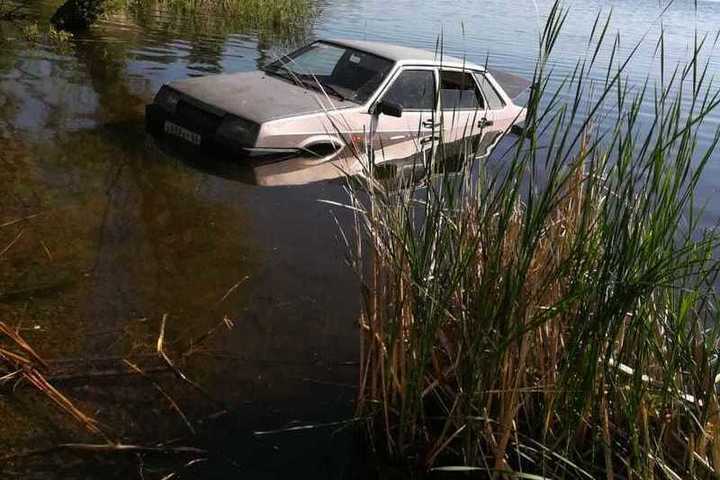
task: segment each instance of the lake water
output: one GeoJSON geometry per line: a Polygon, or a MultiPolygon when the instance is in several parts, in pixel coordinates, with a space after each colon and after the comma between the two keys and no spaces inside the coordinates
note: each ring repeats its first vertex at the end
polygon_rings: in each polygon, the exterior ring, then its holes
{"type": "MultiPolygon", "coordinates": [[[[317,200],[344,201],[343,188],[331,182],[298,187],[263,188],[246,183],[242,167],[225,160],[206,158],[186,159],[163,153],[143,131],[143,108],[163,83],[191,76],[256,69],[292,44],[319,37],[379,40],[433,50],[441,32],[445,51],[531,78],[536,57],[538,29],[551,4],[547,1],[396,0],[323,0],[317,15],[288,39],[238,28],[229,20],[212,16],[192,18],[156,7],[117,11],[90,31],[63,43],[30,36],[22,23],[0,22],[0,224],[32,215],[27,221],[0,228],[0,249],[17,239],[0,258],[0,320],[20,326],[27,339],[64,374],[58,386],[108,425],[118,439],[147,445],[170,440],[209,448],[214,453],[185,473],[203,478],[229,478],[241,473],[272,478],[294,474],[319,478],[362,477],[353,436],[331,428],[257,437],[252,432],[308,423],[329,422],[351,418],[357,356],[358,287],[345,259],[334,215],[343,223],[346,214],[317,200]],[[176,353],[227,316],[235,328],[216,334],[211,344],[188,360],[186,367],[221,405],[206,400],[162,377],[190,417],[200,420],[197,436],[188,436],[182,422],[144,378],[102,375],[91,381],[79,374],[116,369],[125,356],[143,363],[165,313],[176,353]],[[216,418],[218,409],[231,412],[216,418]]],[[[664,6],[656,0],[575,1],[552,64],[560,76],[570,71],[579,57],[587,53],[588,37],[598,11],[613,12],[612,32],[621,31],[621,51],[626,52],[647,35],[628,71],[632,82],[659,78],[659,62],[653,53],[661,27],[664,31],[669,65],[689,58],[695,31],[715,37],[720,21],[720,1],[677,1],[659,18],[664,6]]],[[[11,398],[0,396],[0,444],[5,450],[36,448],[89,438],[49,408],[38,408],[38,399],[27,388],[11,398]]],[[[106,458],[46,455],[0,466],[3,478],[86,478],[134,478],[140,469],[149,475],[169,472],[188,461],[125,456],[108,474],[106,458]]],[[[720,155],[711,160],[700,193],[708,201],[707,222],[715,222],[720,214],[720,202],[713,201],[720,184],[720,155]]],[[[28,11],[42,32],[58,1],[29,1],[28,11]]],[[[701,144],[709,142],[720,120],[719,111],[698,138],[701,144]]],[[[720,74],[720,54],[708,51],[709,73],[720,74]]]]}

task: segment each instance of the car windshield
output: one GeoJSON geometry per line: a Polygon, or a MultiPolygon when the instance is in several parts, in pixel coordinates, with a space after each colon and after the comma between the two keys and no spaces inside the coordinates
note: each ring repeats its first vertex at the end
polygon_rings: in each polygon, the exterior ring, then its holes
{"type": "Polygon", "coordinates": [[[264,71],[283,76],[293,81],[299,82],[309,87],[320,89],[318,82],[328,94],[358,103],[365,103],[375,91],[393,67],[393,62],[378,56],[357,50],[323,42],[316,42],[279,59],[266,67],[264,71]]]}

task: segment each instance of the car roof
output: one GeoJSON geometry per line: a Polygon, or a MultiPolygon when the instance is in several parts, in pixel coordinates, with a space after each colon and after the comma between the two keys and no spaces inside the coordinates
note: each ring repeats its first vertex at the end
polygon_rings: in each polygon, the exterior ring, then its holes
{"type": "Polygon", "coordinates": [[[319,41],[338,45],[358,50],[376,55],[399,63],[408,64],[437,65],[483,71],[485,68],[467,60],[432,51],[415,48],[400,46],[381,42],[337,39],[320,39],[319,41]]]}

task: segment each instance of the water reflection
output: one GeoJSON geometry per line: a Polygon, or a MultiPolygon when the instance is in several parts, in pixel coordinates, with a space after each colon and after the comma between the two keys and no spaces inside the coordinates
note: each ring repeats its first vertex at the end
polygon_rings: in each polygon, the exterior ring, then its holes
{"type": "MultiPolygon", "coordinates": [[[[214,457],[203,464],[205,478],[255,471],[292,472],[311,466],[329,478],[342,471],[351,455],[344,453],[331,460],[327,454],[353,448],[324,432],[313,441],[297,436],[257,440],[251,431],[279,428],[291,421],[328,421],[350,417],[354,368],[356,345],[352,329],[357,309],[354,279],[344,263],[344,252],[337,242],[335,221],[318,198],[342,199],[341,191],[322,185],[300,191],[270,191],[253,188],[228,175],[219,175],[162,153],[144,133],[143,108],[159,85],[170,78],[226,69],[228,58],[255,65],[259,44],[251,35],[190,31],[166,17],[139,12],[125,12],[60,46],[46,42],[26,43],[15,28],[16,40],[2,53],[0,133],[13,139],[2,151],[0,222],[42,212],[43,216],[0,231],[2,246],[23,228],[22,238],[3,261],[0,279],[0,317],[11,324],[33,322],[25,337],[68,379],[58,381],[65,392],[98,417],[120,439],[129,443],[155,444],[179,436],[181,441],[210,448],[214,457]],[[237,327],[218,336],[204,352],[186,359],[183,367],[229,408],[229,416],[212,417],[218,407],[176,384],[172,377],[158,377],[191,419],[199,421],[197,438],[186,437],[187,429],[147,381],[133,376],[99,376],[90,381],[81,374],[118,369],[125,355],[149,369],[153,361],[145,356],[158,333],[159,320],[169,314],[168,340],[175,354],[227,315],[237,327]]],[[[34,402],[22,388],[13,396],[0,398],[0,444],[21,450],[70,441],[95,441],[42,402],[34,402]]],[[[144,463],[150,471],[167,472],[178,468],[177,459],[125,457],[108,472],[106,459],[91,459],[60,454],[33,458],[0,466],[0,474],[49,479],[61,475],[128,479],[144,463]]],[[[43,3],[34,13],[43,22],[47,5],[43,3]]],[[[262,48],[275,48],[268,39],[262,48]]]]}
{"type": "Polygon", "coordinates": [[[358,160],[352,159],[326,161],[309,155],[305,156],[290,153],[285,157],[276,157],[271,160],[260,160],[247,157],[232,156],[220,151],[202,151],[195,147],[180,145],[171,138],[154,138],[154,146],[170,158],[200,172],[235,182],[266,187],[283,187],[304,186],[322,182],[345,185],[346,172],[356,172],[360,170],[358,160]]]}

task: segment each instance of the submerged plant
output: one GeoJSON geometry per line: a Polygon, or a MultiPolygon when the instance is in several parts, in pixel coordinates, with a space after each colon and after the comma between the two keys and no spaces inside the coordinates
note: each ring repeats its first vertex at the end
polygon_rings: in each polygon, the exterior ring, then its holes
{"type": "Polygon", "coordinates": [[[23,26],[21,30],[23,36],[26,40],[31,42],[35,42],[39,41],[42,37],[40,29],[36,22],[33,22],[23,26]]]}
{"type": "Polygon", "coordinates": [[[358,414],[369,417],[369,430],[375,446],[390,456],[426,469],[482,471],[519,478],[709,478],[720,474],[719,332],[716,295],[718,232],[703,227],[694,192],[720,137],[720,130],[701,151],[696,137],[720,99],[700,58],[705,39],[697,38],[693,56],[685,67],[666,73],[662,37],[657,46],[663,69],[660,83],[632,87],[625,79],[625,69],[638,47],[618,62],[615,47],[600,85],[590,81],[610,23],[596,20],[594,55],[578,62],[572,74],[551,91],[548,62],[568,12],[556,2],[542,33],[533,89],[527,107],[526,131],[498,161],[478,163],[469,147],[462,172],[428,177],[419,184],[394,189],[372,177],[373,154],[369,155],[365,187],[349,189],[358,232],[353,259],[362,279],[364,307],[360,322],[361,350],[358,414]]]}

